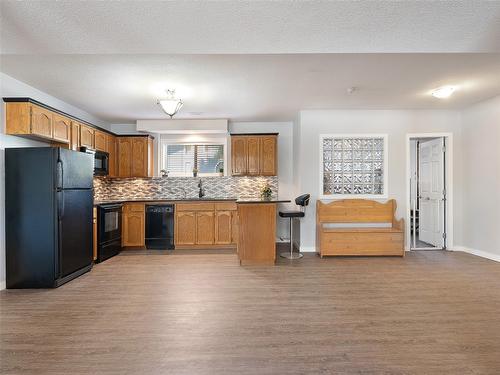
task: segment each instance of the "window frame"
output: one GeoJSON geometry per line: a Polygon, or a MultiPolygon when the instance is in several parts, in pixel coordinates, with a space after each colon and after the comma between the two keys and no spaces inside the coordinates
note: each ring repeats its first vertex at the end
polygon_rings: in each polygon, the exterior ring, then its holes
{"type": "Polygon", "coordinates": [[[319,199],[324,200],[353,199],[371,199],[375,200],[380,199],[387,199],[389,195],[388,150],[388,134],[384,133],[370,133],[348,134],[343,134],[336,133],[332,134],[319,134],[319,161],[320,159],[319,168],[319,199]],[[383,138],[383,180],[382,184],[383,188],[383,194],[334,194],[324,195],[324,167],[323,144],[324,138],[383,138]]]}
{"type": "MultiPolygon", "coordinates": [[[[223,176],[227,176],[227,138],[217,138],[202,140],[196,140],[191,141],[171,139],[162,137],[159,144],[160,152],[160,170],[167,170],[166,165],[166,156],[164,150],[166,145],[167,149],[169,145],[220,145],[223,147],[223,151],[224,171],[223,176]]],[[[221,176],[220,173],[215,172],[213,173],[199,173],[198,171],[197,177],[210,177],[221,176]]],[[[169,177],[193,177],[192,171],[191,174],[187,174],[171,173],[168,174],[169,177]]]]}

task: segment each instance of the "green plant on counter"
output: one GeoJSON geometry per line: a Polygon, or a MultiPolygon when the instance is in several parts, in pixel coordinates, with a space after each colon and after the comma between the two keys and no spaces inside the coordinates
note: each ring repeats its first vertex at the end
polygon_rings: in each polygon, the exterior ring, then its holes
{"type": "Polygon", "coordinates": [[[261,198],[266,199],[270,199],[272,195],[272,190],[269,184],[267,182],[261,190],[261,198]]]}

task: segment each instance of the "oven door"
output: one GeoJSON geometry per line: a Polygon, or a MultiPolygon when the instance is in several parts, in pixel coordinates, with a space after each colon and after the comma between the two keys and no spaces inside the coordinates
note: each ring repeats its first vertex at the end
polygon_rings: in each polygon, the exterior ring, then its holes
{"type": "Polygon", "coordinates": [[[95,151],[94,158],[94,175],[100,175],[100,176],[109,174],[109,154],[105,152],[99,151],[95,151]]]}
{"type": "Polygon", "coordinates": [[[117,204],[115,205],[103,205],[99,206],[99,226],[98,239],[99,245],[110,241],[117,240],[121,239],[122,204],[117,204]]]}

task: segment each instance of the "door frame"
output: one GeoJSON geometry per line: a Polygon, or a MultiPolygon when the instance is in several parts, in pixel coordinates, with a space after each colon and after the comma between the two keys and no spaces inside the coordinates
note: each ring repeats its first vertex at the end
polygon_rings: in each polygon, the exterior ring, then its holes
{"type": "Polygon", "coordinates": [[[435,133],[406,133],[406,212],[405,233],[407,234],[405,237],[405,251],[411,251],[411,217],[410,212],[411,208],[410,203],[410,190],[411,168],[410,162],[411,158],[410,141],[415,138],[445,138],[445,145],[446,149],[445,158],[445,187],[446,193],[445,216],[445,229],[446,237],[444,250],[448,250],[453,249],[454,244],[453,219],[453,207],[454,203],[453,184],[453,160],[454,156],[453,151],[453,133],[447,132],[446,133],[439,132],[435,133]]]}

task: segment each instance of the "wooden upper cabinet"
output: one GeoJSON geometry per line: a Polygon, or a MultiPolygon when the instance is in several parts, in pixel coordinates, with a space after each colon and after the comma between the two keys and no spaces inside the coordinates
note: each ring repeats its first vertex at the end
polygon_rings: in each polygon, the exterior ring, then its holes
{"type": "Polygon", "coordinates": [[[235,135],[231,136],[231,163],[233,176],[255,176],[259,175],[264,176],[270,176],[277,175],[277,135],[271,134],[269,135],[235,135]]]}
{"type": "Polygon", "coordinates": [[[118,137],[118,177],[131,177],[132,150],[132,141],[130,137],[118,137]]]}
{"type": "Polygon", "coordinates": [[[177,211],[175,215],[175,235],[174,237],[176,245],[194,245],[196,242],[196,213],[192,211],[177,211]]]}
{"type": "Polygon", "coordinates": [[[106,151],[107,145],[107,134],[101,131],[95,129],[94,134],[94,148],[97,150],[102,151],[106,151]]]}
{"type": "Polygon", "coordinates": [[[80,123],[76,122],[77,121],[72,121],[71,126],[71,142],[70,146],[71,150],[79,151],[80,147],[80,123]]]}
{"type": "Polygon", "coordinates": [[[154,161],[153,156],[153,140],[149,137],[117,137],[118,149],[117,161],[118,167],[118,177],[153,177],[153,165],[154,161]]]}
{"type": "Polygon", "coordinates": [[[70,143],[71,133],[71,120],[64,116],[57,114],[53,114],[53,139],[59,141],[59,142],[70,143]]]}
{"type": "Polygon", "coordinates": [[[80,142],[81,146],[87,147],[90,148],[94,148],[94,132],[95,132],[93,128],[81,124],[80,127],[80,142]]]}
{"type": "Polygon", "coordinates": [[[117,148],[116,141],[116,137],[112,135],[108,134],[106,136],[106,152],[108,152],[109,156],[109,171],[108,176],[111,177],[116,177],[117,175],[117,154],[116,150],[117,148]]]}
{"type": "Polygon", "coordinates": [[[144,177],[148,176],[148,163],[149,159],[148,148],[148,138],[144,137],[131,137],[131,150],[132,154],[131,165],[131,177],[144,177]]]}
{"type": "Polygon", "coordinates": [[[196,244],[205,245],[209,245],[214,244],[215,230],[214,215],[214,211],[201,211],[196,213],[196,244]]]}
{"type": "Polygon", "coordinates": [[[277,136],[266,136],[260,138],[260,174],[266,176],[272,176],[277,175],[277,136]]]}
{"type": "Polygon", "coordinates": [[[247,164],[247,175],[259,175],[260,171],[260,137],[248,137],[247,140],[248,159],[247,164]]]}
{"type": "Polygon", "coordinates": [[[247,171],[247,141],[246,137],[232,136],[231,139],[231,156],[232,176],[241,176],[246,175],[247,171]]]}
{"type": "Polygon", "coordinates": [[[39,136],[46,138],[52,138],[53,134],[53,113],[49,110],[35,105],[31,105],[31,134],[39,136]]]}
{"type": "Polygon", "coordinates": [[[42,104],[37,104],[30,100],[26,101],[7,101],[5,106],[6,110],[6,134],[28,136],[32,138],[48,141],[62,147],[67,147],[72,150],[79,151],[81,145],[90,148],[94,148],[94,127],[84,125],[78,120],[69,115],[64,115],[60,111],[46,107],[42,104]]]}

